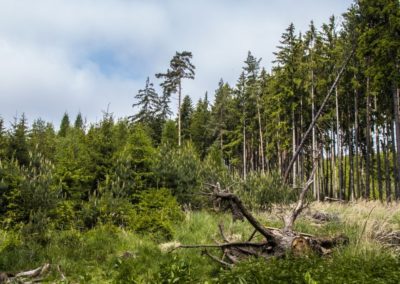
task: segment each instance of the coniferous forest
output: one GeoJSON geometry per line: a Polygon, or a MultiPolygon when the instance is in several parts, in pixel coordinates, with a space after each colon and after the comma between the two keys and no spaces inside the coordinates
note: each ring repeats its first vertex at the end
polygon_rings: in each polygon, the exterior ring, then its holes
{"type": "Polygon", "coordinates": [[[87,123],[83,112],[72,118],[66,111],[56,126],[39,118],[17,116],[9,127],[0,117],[0,283],[119,283],[399,283],[400,195],[400,4],[398,0],[356,0],[339,22],[333,15],[320,27],[311,22],[307,31],[298,31],[294,22],[284,30],[274,55],[273,67],[269,72],[264,68],[262,59],[250,51],[243,59],[242,72],[234,85],[220,79],[216,91],[195,101],[185,91],[185,81],[196,80],[196,55],[189,51],[178,51],[172,56],[167,69],[149,75],[142,88],[132,95],[132,116],[125,117],[106,111],[97,123],[87,123]],[[277,249],[288,236],[295,238],[283,252],[277,249]],[[318,241],[325,236],[336,243],[328,248],[318,241]],[[307,243],[305,250],[293,246],[298,237],[307,243]],[[284,212],[293,212],[290,226],[284,212]],[[171,96],[178,97],[177,104],[171,103],[171,96]],[[345,239],[339,245],[335,236],[345,239]]]}

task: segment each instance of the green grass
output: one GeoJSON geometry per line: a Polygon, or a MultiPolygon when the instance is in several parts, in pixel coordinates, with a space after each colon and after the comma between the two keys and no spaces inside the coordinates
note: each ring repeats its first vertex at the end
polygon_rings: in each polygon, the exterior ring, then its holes
{"type": "MultiPolygon", "coordinates": [[[[349,205],[327,204],[316,203],[312,205],[311,209],[337,214],[340,220],[317,225],[305,214],[296,222],[296,230],[317,235],[334,235],[342,233],[350,237],[349,247],[336,249],[332,255],[322,258],[317,256],[291,257],[269,260],[251,259],[236,266],[231,270],[225,270],[204,255],[197,249],[178,249],[171,252],[161,249],[159,243],[149,236],[139,234],[109,225],[102,225],[86,232],[74,230],[49,232],[49,242],[45,245],[36,243],[34,238],[22,238],[18,232],[0,231],[0,271],[16,272],[35,268],[45,263],[52,263],[52,268],[45,280],[52,283],[62,283],[60,274],[57,269],[58,264],[68,280],[63,283],[398,283],[400,259],[395,252],[374,241],[374,232],[400,229],[400,208],[396,206],[386,206],[374,202],[349,205]],[[372,213],[368,216],[374,206],[372,213]]],[[[185,244],[203,244],[212,243],[220,239],[218,224],[223,223],[226,236],[233,240],[246,240],[253,229],[245,222],[232,222],[231,217],[226,214],[202,211],[186,213],[183,221],[174,228],[173,242],[185,244]]],[[[276,227],[281,225],[280,216],[276,209],[269,213],[256,213],[260,220],[264,225],[276,227]]],[[[217,256],[218,250],[211,250],[217,256]]]]}

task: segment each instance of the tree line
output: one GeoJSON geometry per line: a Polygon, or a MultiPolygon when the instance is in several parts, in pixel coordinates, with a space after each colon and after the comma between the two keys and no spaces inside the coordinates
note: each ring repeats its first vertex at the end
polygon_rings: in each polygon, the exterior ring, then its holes
{"type": "Polygon", "coordinates": [[[396,200],[400,199],[400,126],[399,107],[400,9],[398,0],[358,0],[347,10],[340,25],[333,15],[327,23],[317,28],[312,21],[305,33],[297,33],[292,23],[283,33],[276,51],[273,68],[269,71],[262,67],[262,60],[249,51],[243,63],[242,72],[234,86],[220,80],[211,103],[207,93],[194,104],[190,96],[183,96],[183,80],[195,80],[195,69],[190,51],[177,52],[172,58],[168,69],[155,75],[160,81],[162,93],[158,94],[149,78],[135,96],[135,113],[129,117],[118,119],[106,111],[99,123],[86,124],[80,113],[72,123],[68,114],[64,114],[58,130],[50,123],[37,118],[29,127],[26,116],[17,117],[8,129],[0,118],[0,197],[2,222],[11,226],[19,222],[37,224],[51,216],[61,218],[56,224],[68,224],[78,219],[84,227],[92,227],[100,220],[110,218],[121,224],[126,222],[130,204],[140,204],[142,191],[165,188],[181,203],[200,207],[204,203],[198,195],[203,183],[219,181],[227,186],[233,180],[240,181],[240,189],[250,202],[257,197],[261,208],[266,198],[265,191],[273,189],[278,196],[280,188],[299,187],[314,174],[313,193],[315,199],[336,198],[345,200],[364,199],[396,200]],[[332,93],[310,133],[302,144],[302,140],[331,88],[332,93]],[[170,100],[172,94],[178,95],[177,117],[173,119],[170,100]],[[281,183],[286,171],[288,175],[286,185],[281,183]],[[347,64],[338,78],[343,62],[347,64]],[[122,210],[115,214],[116,203],[122,210]],[[267,179],[269,188],[261,187],[267,179]]]}

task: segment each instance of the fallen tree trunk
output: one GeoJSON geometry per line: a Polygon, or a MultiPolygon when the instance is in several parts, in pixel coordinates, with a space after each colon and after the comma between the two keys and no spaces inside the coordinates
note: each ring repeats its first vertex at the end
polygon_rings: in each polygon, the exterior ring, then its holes
{"type": "Polygon", "coordinates": [[[301,255],[313,252],[321,255],[325,255],[331,253],[333,248],[342,245],[348,244],[348,238],[342,235],[331,237],[318,237],[308,234],[293,231],[294,224],[297,218],[306,206],[305,200],[308,189],[313,182],[312,177],[317,166],[315,162],[311,176],[302,189],[295,207],[284,218],[284,226],[282,229],[266,227],[261,224],[244,205],[238,196],[226,190],[221,190],[219,183],[212,185],[213,193],[205,193],[218,203],[225,203],[231,210],[234,220],[239,216],[247,220],[254,229],[247,241],[239,242],[230,242],[225,236],[222,225],[218,226],[222,239],[222,243],[201,245],[179,245],[177,248],[189,249],[194,248],[204,248],[203,253],[224,266],[230,266],[245,258],[251,256],[269,258],[274,256],[281,257],[288,253],[292,253],[296,255],[301,255]],[[211,248],[219,248],[222,252],[222,257],[218,258],[207,251],[211,248]],[[256,234],[260,234],[264,239],[259,242],[252,242],[256,234]]]}
{"type": "Polygon", "coordinates": [[[50,268],[50,264],[46,263],[44,265],[32,270],[20,272],[14,275],[15,274],[0,273],[0,283],[28,283],[41,282],[41,279],[38,278],[41,277],[48,272],[50,268]]]}

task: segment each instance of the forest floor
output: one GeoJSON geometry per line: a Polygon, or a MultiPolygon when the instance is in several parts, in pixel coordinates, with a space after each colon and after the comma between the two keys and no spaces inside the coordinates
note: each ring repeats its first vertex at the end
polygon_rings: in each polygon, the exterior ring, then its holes
{"type": "MultiPolygon", "coordinates": [[[[85,232],[74,230],[50,232],[49,241],[46,245],[26,241],[18,232],[0,231],[0,271],[15,272],[33,269],[49,262],[52,269],[43,277],[43,282],[56,283],[269,283],[398,283],[400,276],[400,252],[400,205],[396,204],[387,205],[377,202],[360,202],[343,204],[335,203],[313,203],[304,211],[295,224],[295,231],[321,236],[347,235],[351,241],[348,246],[335,249],[331,255],[322,257],[313,255],[293,256],[289,255],[281,259],[250,259],[237,265],[232,269],[225,269],[205,255],[201,253],[201,249],[171,249],[180,244],[213,244],[220,239],[218,224],[223,223],[227,238],[231,240],[246,240],[252,232],[252,228],[248,223],[239,221],[233,222],[228,214],[203,211],[195,212],[186,212],[184,222],[175,226],[173,239],[168,242],[107,225],[103,225],[85,232]]],[[[271,212],[259,212],[255,214],[262,223],[269,227],[282,227],[281,217],[285,208],[276,205],[271,212]]],[[[217,256],[221,252],[217,249],[208,250],[217,256]]]]}

